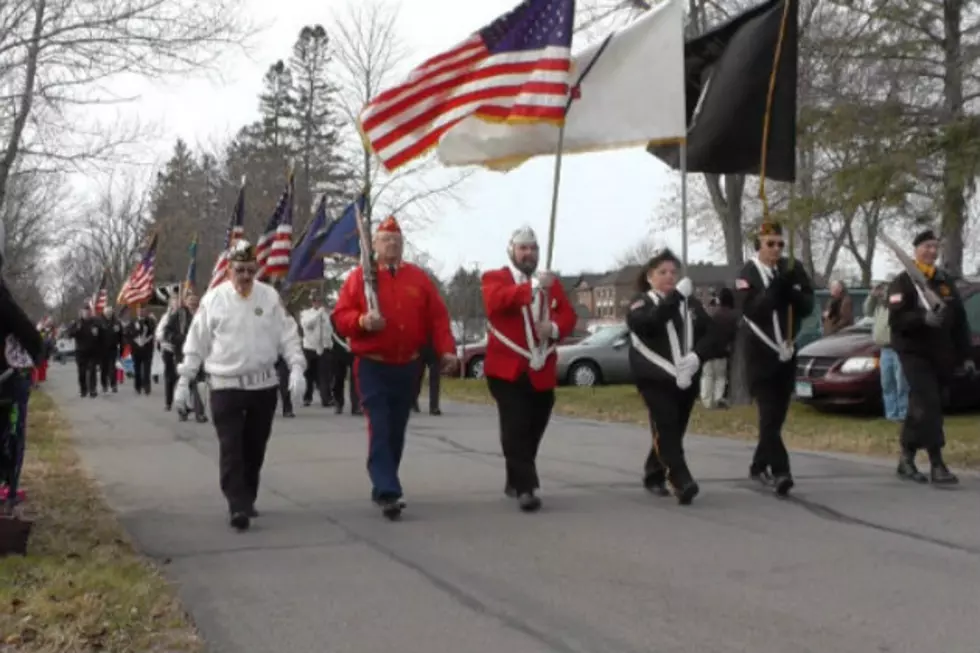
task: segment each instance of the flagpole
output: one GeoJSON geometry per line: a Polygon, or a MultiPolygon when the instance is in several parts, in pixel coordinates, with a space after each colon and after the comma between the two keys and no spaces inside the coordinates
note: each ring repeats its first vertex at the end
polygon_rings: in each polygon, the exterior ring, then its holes
{"type": "Polygon", "coordinates": [[[679,157],[679,165],[681,173],[681,212],[682,244],[682,266],[686,272],[688,265],[688,218],[687,157],[687,144],[686,139],[680,144],[679,157]]]}

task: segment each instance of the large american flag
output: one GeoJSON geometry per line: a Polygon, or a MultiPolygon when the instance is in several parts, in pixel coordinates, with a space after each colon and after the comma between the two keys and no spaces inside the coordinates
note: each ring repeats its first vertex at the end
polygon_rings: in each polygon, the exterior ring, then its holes
{"type": "Polygon", "coordinates": [[[280,198],[274,213],[260,238],[256,247],[256,255],[259,268],[258,279],[265,280],[284,278],[288,274],[292,247],[292,222],[294,187],[294,174],[290,172],[286,188],[280,198]]]}
{"type": "Polygon", "coordinates": [[[244,237],[244,213],[246,180],[243,176],[240,189],[226,233],[224,248],[220,253],[216,261],[208,287],[208,291],[214,288],[227,279],[228,253],[233,244],[244,237]]]}
{"type": "Polygon", "coordinates": [[[150,300],[154,293],[155,267],[155,258],[158,240],[158,234],[154,233],[151,237],[150,241],[140,262],[124,284],[117,298],[117,304],[128,306],[145,304],[150,300]]]}
{"type": "Polygon", "coordinates": [[[436,146],[443,134],[464,118],[474,114],[496,121],[559,121],[564,120],[571,68],[571,46],[575,7],[575,0],[524,0],[520,5],[449,51],[428,60],[410,74],[406,82],[382,93],[368,103],[360,117],[362,135],[388,171],[393,171],[436,146]]]}

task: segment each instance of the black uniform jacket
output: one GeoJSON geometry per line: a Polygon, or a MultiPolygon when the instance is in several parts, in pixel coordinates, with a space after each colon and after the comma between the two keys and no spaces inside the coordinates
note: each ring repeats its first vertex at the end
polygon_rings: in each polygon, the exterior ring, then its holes
{"type": "Polygon", "coordinates": [[[126,338],[132,348],[134,353],[141,354],[147,354],[151,352],[154,342],[155,323],[153,319],[149,317],[141,317],[130,322],[126,330],[126,338]],[[136,342],[137,337],[147,339],[142,346],[136,342]]]}
{"type": "Polygon", "coordinates": [[[100,318],[91,317],[87,318],[80,318],[71,324],[68,330],[69,335],[75,340],[76,348],[76,355],[88,356],[92,356],[100,353],[102,338],[102,327],[100,318]]]}
{"type": "MultiPolygon", "coordinates": [[[[668,324],[672,323],[676,332],[682,355],[689,352],[684,351],[685,341],[685,327],[682,313],[683,297],[675,290],[655,304],[649,293],[638,294],[634,297],[627,315],[627,325],[630,331],[649,349],[674,364],[668,334],[668,324]]],[[[726,344],[698,299],[690,298],[688,302],[688,310],[693,328],[692,351],[698,355],[702,363],[710,359],[724,357],[726,353],[726,344]]],[[[676,383],[676,379],[659,366],[648,359],[631,344],[629,354],[630,369],[634,382],[676,383]]]]}
{"type": "Polygon", "coordinates": [[[332,315],[330,318],[334,342],[334,346],[331,351],[331,357],[338,362],[344,362],[349,363],[354,359],[349,349],[349,341],[341,336],[337,330],[332,315]]]}
{"type": "Polygon", "coordinates": [[[13,336],[24,350],[29,354],[36,365],[40,363],[44,355],[44,341],[31,320],[13,298],[5,284],[0,281],[0,373],[5,372],[9,367],[5,354],[5,343],[8,336],[13,336]]]}
{"type": "Polygon", "coordinates": [[[103,317],[100,326],[100,347],[102,354],[106,357],[112,357],[117,358],[120,356],[123,343],[123,328],[121,323],[116,317],[108,318],[103,317]]]}
{"type": "Polygon", "coordinates": [[[919,355],[929,359],[943,376],[950,376],[971,354],[971,335],[963,302],[953,280],[942,270],[937,269],[932,278],[928,280],[930,288],[944,301],[943,321],[940,327],[929,327],[925,321],[925,306],[910,275],[905,271],[893,278],[888,290],[889,322],[891,330],[891,345],[897,352],[908,355],[919,355]]]}
{"type": "Polygon", "coordinates": [[[194,316],[187,307],[182,307],[169,315],[163,329],[163,337],[164,341],[172,345],[175,358],[178,362],[182,362],[182,348],[194,316]]]}
{"type": "MultiPolygon", "coordinates": [[[[790,267],[788,259],[782,257],[775,268],[775,272],[767,288],[755,259],[751,260],[744,265],[736,280],[735,287],[736,310],[744,320],[740,328],[747,331],[745,335],[748,359],[751,363],[748,367],[749,380],[769,377],[780,369],[779,354],[763,341],[744,321],[749,319],[773,341],[778,343],[778,339],[774,337],[773,316],[775,312],[783,341],[798,334],[802,322],[814,309],[814,292],[812,283],[802,265],[796,263],[790,267]]],[[[795,366],[795,349],[793,358],[784,364],[795,366]]]]}

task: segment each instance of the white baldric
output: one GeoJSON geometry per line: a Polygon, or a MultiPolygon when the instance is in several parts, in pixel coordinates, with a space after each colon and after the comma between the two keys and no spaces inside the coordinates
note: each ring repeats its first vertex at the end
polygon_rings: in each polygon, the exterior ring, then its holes
{"type": "MultiPolygon", "coordinates": [[[[691,385],[691,379],[679,378],[677,368],[678,364],[685,353],[690,352],[693,346],[693,317],[686,299],[682,303],[680,311],[684,324],[684,345],[682,349],[673,319],[667,319],[666,328],[671,354],[671,362],[645,345],[639,337],[631,331],[630,337],[632,345],[636,351],[653,364],[678,381],[678,388],[685,389],[691,385]]],[[[661,296],[652,289],[647,294],[656,306],[660,304],[661,296]]]]}
{"type": "MultiPolygon", "coordinates": [[[[548,320],[550,315],[547,304],[543,306],[543,313],[541,313],[544,294],[546,289],[532,290],[532,303],[530,307],[524,306],[521,310],[523,319],[527,348],[522,347],[507,337],[488,322],[488,331],[503,344],[514,352],[528,360],[530,369],[538,371],[544,368],[548,358],[557,348],[546,337],[541,343],[536,345],[534,335],[531,316],[541,314],[543,320],[548,320]]],[[[528,283],[529,279],[511,265],[510,270],[516,284],[528,283]]]]}
{"type": "MultiPolygon", "coordinates": [[[[779,321],[778,312],[774,310],[772,314],[773,338],[769,337],[759,326],[747,317],[742,316],[746,323],[757,337],[767,346],[778,355],[780,362],[786,362],[792,359],[794,352],[794,345],[786,340],[783,336],[779,321]]],[[[757,269],[762,280],[764,288],[768,288],[773,280],[775,273],[773,269],[761,263],[755,256],[751,261],[757,269]]]]}

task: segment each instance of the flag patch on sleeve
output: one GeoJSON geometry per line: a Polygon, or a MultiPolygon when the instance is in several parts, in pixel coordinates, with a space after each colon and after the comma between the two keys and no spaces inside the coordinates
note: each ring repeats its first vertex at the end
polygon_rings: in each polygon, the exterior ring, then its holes
{"type": "Polygon", "coordinates": [[[902,302],[903,296],[900,292],[889,296],[889,303],[894,304],[899,304],[902,302]]]}
{"type": "Polygon", "coordinates": [[[741,278],[737,278],[735,282],[735,288],[738,290],[745,290],[750,288],[750,283],[746,280],[741,278]]]}
{"type": "Polygon", "coordinates": [[[630,305],[630,311],[635,310],[643,306],[645,302],[644,301],[643,299],[639,299],[634,302],[630,305]]]}

